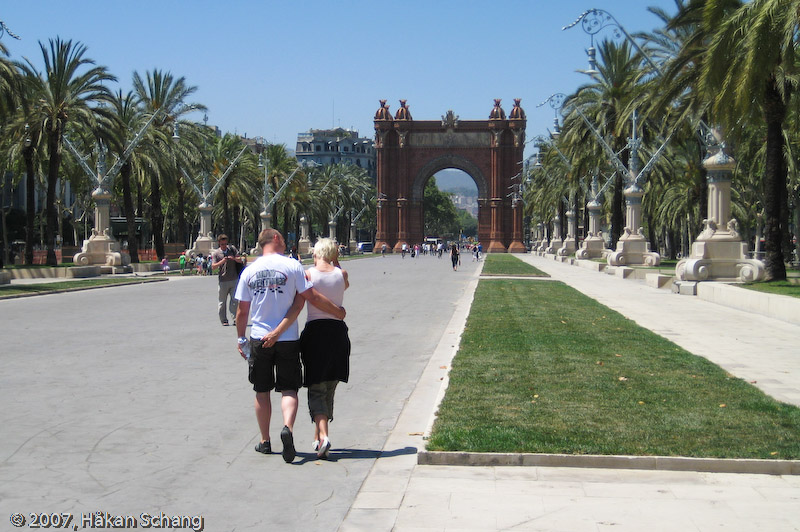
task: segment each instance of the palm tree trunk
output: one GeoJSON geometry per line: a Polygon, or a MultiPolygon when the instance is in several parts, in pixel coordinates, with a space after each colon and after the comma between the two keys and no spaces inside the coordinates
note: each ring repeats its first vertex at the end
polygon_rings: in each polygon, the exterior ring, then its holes
{"type": "Polygon", "coordinates": [[[143,185],[141,178],[136,180],[137,190],[137,200],[136,217],[143,217],[144,210],[143,189],[142,191],[143,185]]]}
{"type": "Polygon", "coordinates": [[[784,236],[787,224],[782,223],[782,197],[787,196],[787,168],[784,156],[784,140],[782,128],[786,113],[786,106],[777,88],[775,77],[770,77],[765,95],[764,109],[765,121],[767,126],[766,159],[764,177],[765,199],[765,263],[767,280],[786,280],[786,273],[783,250],[784,236]]]}
{"type": "Polygon", "coordinates": [[[286,211],[286,207],[284,207],[284,212],[282,229],[282,233],[284,236],[284,238],[288,240],[289,228],[289,217],[287,212],[286,211]]]}
{"type": "Polygon", "coordinates": [[[23,149],[23,155],[26,172],[26,228],[25,251],[25,263],[29,265],[33,264],[33,252],[35,232],[35,192],[36,194],[33,155],[34,149],[32,145],[23,149]]]}
{"type": "Polygon", "coordinates": [[[187,245],[186,230],[185,197],[185,190],[182,182],[183,178],[179,173],[176,180],[177,202],[176,208],[177,226],[177,231],[176,240],[185,246],[187,245]]]}
{"type": "Polygon", "coordinates": [[[128,238],[128,247],[130,258],[132,263],[139,263],[138,247],[138,238],[136,234],[136,225],[135,220],[136,216],[134,211],[133,198],[131,187],[131,176],[132,168],[130,162],[127,162],[122,166],[120,174],[122,183],[123,195],[123,207],[125,212],[128,238]]]}
{"type": "Polygon", "coordinates": [[[56,186],[58,178],[58,171],[60,164],[60,145],[61,131],[60,126],[56,126],[56,131],[48,131],[48,147],[50,156],[48,168],[46,205],[45,245],[47,250],[46,264],[52,266],[57,266],[57,259],[55,251],[55,233],[57,225],[56,192],[56,186]]]}
{"type": "Polygon", "coordinates": [[[152,232],[154,240],[154,245],[157,258],[160,260],[165,256],[165,249],[163,236],[164,218],[161,202],[161,193],[159,179],[156,173],[151,173],[151,214],[152,232]]]}

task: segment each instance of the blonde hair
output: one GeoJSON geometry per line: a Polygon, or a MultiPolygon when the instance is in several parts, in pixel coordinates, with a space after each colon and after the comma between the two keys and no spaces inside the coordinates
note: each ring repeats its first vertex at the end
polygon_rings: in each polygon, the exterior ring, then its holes
{"type": "Polygon", "coordinates": [[[313,254],[315,258],[321,259],[329,263],[333,262],[336,258],[338,254],[338,249],[335,242],[329,238],[322,238],[317,241],[313,249],[313,254]]]}

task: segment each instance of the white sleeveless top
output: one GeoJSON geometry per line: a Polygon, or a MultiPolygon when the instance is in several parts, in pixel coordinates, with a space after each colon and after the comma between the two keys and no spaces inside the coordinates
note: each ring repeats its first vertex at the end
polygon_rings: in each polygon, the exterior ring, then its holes
{"type": "MultiPolygon", "coordinates": [[[[307,271],[314,288],[333,302],[336,306],[342,306],[345,288],[344,276],[339,268],[334,268],[334,270],[329,272],[322,272],[313,267],[307,271]]],[[[339,319],[334,316],[321,310],[309,303],[307,306],[307,321],[322,319],[339,319]]]]}

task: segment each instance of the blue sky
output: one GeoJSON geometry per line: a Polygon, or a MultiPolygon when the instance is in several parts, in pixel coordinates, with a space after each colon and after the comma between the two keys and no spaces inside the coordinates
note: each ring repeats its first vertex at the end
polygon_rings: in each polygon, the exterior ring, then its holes
{"type": "MultiPolygon", "coordinates": [[[[414,119],[437,120],[451,108],[463,120],[487,119],[495,98],[501,98],[507,113],[517,97],[528,115],[528,136],[543,134],[552,127],[553,109],[535,106],[555,92],[570,93],[587,79],[574,70],[587,68],[585,51],[590,39],[579,26],[567,31],[560,30],[589,8],[606,9],[632,33],[659,27],[659,20],[646,10],[653,5],[674,13],[674,0],[554,1],[529,0],[330,1],[150,1],[122,2],[114,0],[93,1],[35,0],[2,3],[0,19],[23,40],[1,37],[14,58],[28,57],[38,69],[43,65],[38,42],[57,36],[83,42],[88,48],[88,56],[118,76],[118,88],[128,91],[133,71],[167,70],[198,87],[194,100],[208,106],[208,123],[250,137],[260,136],[294,149],[297,132],[339,126],[359,130],[362,136],[373,136],[372,119],[381,99],[387,99],[394,114],[400,98],[407,100],[414,119]]],[[[612,30],[605,30],[599,35],[613,38],[612,30]]]]}

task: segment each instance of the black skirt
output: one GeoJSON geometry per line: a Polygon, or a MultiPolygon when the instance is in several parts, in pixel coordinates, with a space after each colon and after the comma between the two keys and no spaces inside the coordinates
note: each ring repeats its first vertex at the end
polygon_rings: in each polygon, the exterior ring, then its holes
{"type": "Polygon", "coordinates": [[[304,366],[304,386],[316,384],[327,381],[336,381],[347,382],[349,377],[349,359],[351,347],[346,324],[342,321],[330,319],[308,321],[300,337],[301,358],[304,366]]]}

